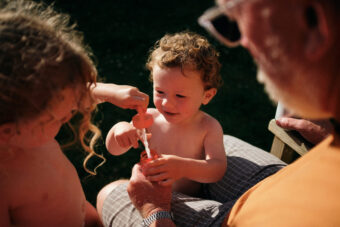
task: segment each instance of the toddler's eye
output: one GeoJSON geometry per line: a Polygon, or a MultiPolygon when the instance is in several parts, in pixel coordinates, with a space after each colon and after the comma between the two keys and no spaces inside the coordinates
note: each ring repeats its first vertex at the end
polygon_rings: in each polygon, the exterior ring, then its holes
{"type": "Polygon", "coordinates": [[[179,94],[178,94],[177,93],[176,97],[180,98],[184,98],[187,97],[179,94]]]}
{"type": "Polygon", "coordinates": [[[164,94],[164,92],[159,90],[157,90],[155,91],[159,94],[164,94]]]}

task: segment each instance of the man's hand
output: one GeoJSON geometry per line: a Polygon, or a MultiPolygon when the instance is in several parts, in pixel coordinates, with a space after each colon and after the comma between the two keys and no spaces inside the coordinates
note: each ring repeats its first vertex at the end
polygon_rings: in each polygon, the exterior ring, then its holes
{"type": "Polygon", "coordinates": [[[165,186],[170,186],[177,180],[183,177],[182,164],[183,163],[182,158],[174,155],[161,155],[161,157],[146,164],[143,168],[144,174],[146,175],[147,179],[154,182],[158,182],[158,184],[165,186]]]}
{"type": "Polygon", "coordinates": [[[300,119],[288,117],[283,117],[276,120],[276,124],[281,127],[285,129],[294,130],[300,133],[302,137],[303,137],[308,141],[313,144],[317,144],[327,137],[333,130],[333,126],[329,120],[312,120],[300,119]]]}
{"type": "Polygon", "coordinates": [[[171,201],[171,187],[167,187],[159,185],[159,184],[148,181],[141,171],[141,166],[137,163],[132,170],[132,175],[130,179],[127,191],[132,202],[137,209],[138,209],[142,216],[144,218],[157,211],[170,211],[171,201]]]}

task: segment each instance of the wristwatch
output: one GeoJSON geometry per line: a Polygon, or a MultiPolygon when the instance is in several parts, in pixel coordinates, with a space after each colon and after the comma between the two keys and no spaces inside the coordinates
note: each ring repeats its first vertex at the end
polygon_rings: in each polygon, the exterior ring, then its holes
{"type": "Polygon", "coordinates": [[[160,211],[156,212],[147,217],[148,218],[143,219],[142,224],[143,227],[148,227],[155,221],[160,219],[164,219],[167,218],[173,220],[173,216],[171,212],[167,211],[160,211]]]}

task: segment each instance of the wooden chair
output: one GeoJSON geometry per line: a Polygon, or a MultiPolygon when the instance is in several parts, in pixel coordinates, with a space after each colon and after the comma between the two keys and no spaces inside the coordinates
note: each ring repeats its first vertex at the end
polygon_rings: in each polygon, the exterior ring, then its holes
{"type": "Polygon", "coordinates": [[[283,161],[287,163],[291,163],[301,156],[308,152],[308,150],[313,146],[309,142],[304,139],[300,134],[295,131],[292,131],[283,129],[276,124],[275,119],[272,119],[269,124],[268,128],[274,135],[274,137],[270,153],[271,153],[283,161]]]}

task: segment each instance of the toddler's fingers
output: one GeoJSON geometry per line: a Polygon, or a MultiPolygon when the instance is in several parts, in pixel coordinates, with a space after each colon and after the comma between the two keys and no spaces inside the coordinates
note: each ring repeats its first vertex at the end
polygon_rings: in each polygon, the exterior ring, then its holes
{"type": "Polygon", "coordinates": [[[155,175],[162,172],[165,172],[166,169],[164,165],[151,166],[150,163],[148,163],[144,166],[144,170],[147,175],[155,175]]]}
{"type": "Polygon", "coordinates": [[[148,168],[151,167],[156,167],[162,165],[166,162],[165,159],[161,158],[157,158],[159,159],[152,160],[151,162],[147,163],[148,168]]]}
{"type": "Polygon", "coordinates": [[[127,147],[131,146],[130,145],[129,139],[126,137],[122,138],[120,138],[121,142],[121,145],[120,146],[124,148],[127,147]]]}
{"type": "Polygon", "coordinates": [[[160,173],[156,175],[147,175],[147,179],[150,181],[161,181],[167,179],[167,177],[168,177],[166,173],[162,172],[164,173],[160,173]]]}
{"type": "Polygon", "coordinates": [[[171,178],[166,179],[161,181],[158,181],[158,184],[162,186],[171,186],[174,182],[175,181],[171,178]]]}
{"type": "Polygon", "coordinates": [[[134,148],[138,148],[139,144],[138,143],[138,139],[137,135],[135,135],[131,137],[129,143],[130,141],[130,143],[134,148]]]}
{"type": "Polygon", "coordinates": [[[118,144],[120,147],[124,147],[124,146],[123,142],[121,138],[116,138],[116,140],[118,144]]]}

